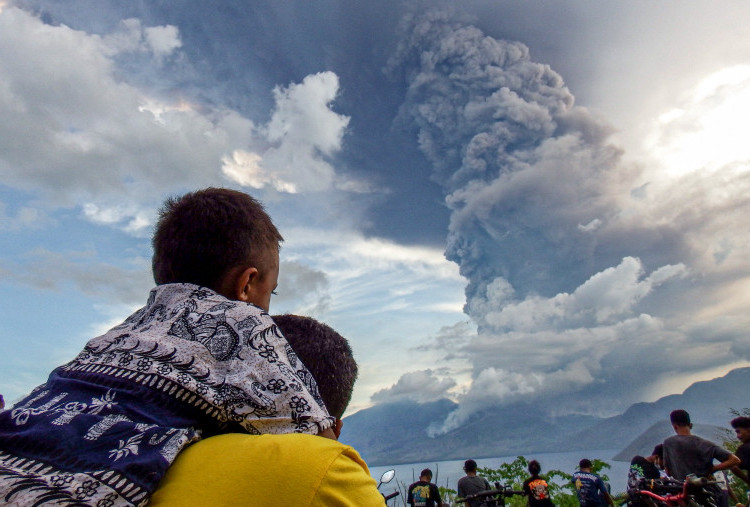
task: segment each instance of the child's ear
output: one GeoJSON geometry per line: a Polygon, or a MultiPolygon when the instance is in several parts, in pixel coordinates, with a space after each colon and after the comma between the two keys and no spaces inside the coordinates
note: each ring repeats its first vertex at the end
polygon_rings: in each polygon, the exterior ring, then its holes
{"type": "Polygon", "coordinates": [[[234,299],[245,302],[254,302],[254,293],[255,285],[260,279],[260,274],[257,268],[253,267],[248,267],[239,272],[234,283],[234,299]]]}
{"type": "Polygon", "coordinates": [[[228,272],[221,283],[220,288],[217,292],[229,299],[249,302],[253,286],[261,276],[256,267],[236,267],[228,272]]]}

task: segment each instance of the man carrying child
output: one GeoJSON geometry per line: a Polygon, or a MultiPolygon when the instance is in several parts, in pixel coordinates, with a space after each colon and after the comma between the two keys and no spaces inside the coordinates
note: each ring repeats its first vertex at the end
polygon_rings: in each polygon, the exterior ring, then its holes
{"type": "Polygon", "coordinates": [[[287,342],[267,313],[278,276],[280,235],[261,205],[248,195],[231,190],[210,188],[165,201],[153,238],[153,272],[157,287],[151,291],[146,305],[110,331],[89,341],[77,358],[51,372],[47,382],[0,415],[0,497],[13,504],[32,505],[48,502],[97,505],[144,505],[179,452],[195,440],[221,433],[313,433],[334,438],[335,418],[329,415],[305,366],[291,367],[287,342]]]}

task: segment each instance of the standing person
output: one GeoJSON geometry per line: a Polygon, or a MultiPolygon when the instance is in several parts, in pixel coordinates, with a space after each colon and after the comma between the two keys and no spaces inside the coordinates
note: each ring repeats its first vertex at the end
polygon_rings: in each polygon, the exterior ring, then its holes
{"type": "Polygon", "coordinates": [[[3,410],[5,406],[5,402],[2,394],[0,394],[0,410],[3,410]]]}
{"type": "MultiPolygon", "coordinates": [[[[383,497],[363,460],[352,447],[330,439],[307,434],[257,435],[234,433],[210,437],[190,446],[177,457],[149,502],[148,507],[246,507],[283,505],[293,507],[384,507],[383,497]]],[[[291,347],[289,355],[293,367],[300,368],[303,362],[315,380],[321,396],[332,416],[336,417],[335,433],[338,437],[342,424],[341,418],[351,398],[357,373],[357,365],[347,340],[330,327],[311,318],[293,315],[273,316],[291,347]]]]}
{"type": "MultiPolygon", "coordinates": [[[[492,489],[489,483],[485,478],[477,475],[477,464],[473,459],[465,460],[463,469],[467,475],[458,480],[457,486],[457,493],[458,497],[463,498],[484,491],[492,489]]],[[[477,499],[469,501],[465,501],[465,507],[483,507],[486,503],[485,499],[477,499]]]]}
{"type": "Polygon", "coordinates": [[[279,273],[279,247],[283,239],[260,203],[245,193],[228,189],[208,188],[165,201],[153,237],[152,271],[157,286],[150,292],[146,305],[110,331],[89,341],[76,358],[51,372],[47,382],[9,409],[0,412],[0,497],[11,504],[36,505],[54,501],[61,504],[123,506],[144,505],[177,455],[192,442],[217,433],[311,433],[336,438],[332,427],[336,419],[329,415],[304,365],[293,369],[287,351],[288,343],[267,312],[279,273]]]}
{"type": "Polygon", "coordinates": [[[601,507],[607,505],[614,507],[614,503],[602,479],[596,474],[592,472],[592,464],[590,460],[584,458],[579,463],[579,470],[574,472],[571,480],[575,485],[579,502],[581,507],[601,507]]]}
{"type": "Polygon", "coordinates": [[[548,484],[546,480],[539,475],[541,471],[541,467],[538,461],[533,460],[528,463],[528,470],[531,476],[524,481],[523,486],[524,495],[528,497],[528,505],[531,507],[549,507],[554,505],[549,496],[548,484]]]}
{"type": "Polygon", "coordinates": [[[667,473],[678,481],[684,481],[688,475],[693,474],[700,477],[707,477],[717,471],[730,469],[740,464],[740,459],[729,451],[707,440],[691,434],[692,424],[688,412],[680,409],[670,412],[670,420],[676,435],[667,438],[663,443],[664,462],[667,473]],[[721,462],[714,465],[714,460],[721,462]]]}
{"type": "Polygon", "coordinates": [[[415,507],[442,507],[442,501],[437,486],[431,482],[432,476],[431,469],[427,468],[420,473],[420,480],[410,485],[408,489],[407,503],[415,507]]]}
{"type": "Polygon", "coordinates": [[[749,476],[750,470],[750,417],[737,417],[730,422],[735,432],[737,437],[741,444],[734,453],[740,460],[740,464],[734,466],[731,470],[734,474],[748,484],[750,484],[750,480],[749,476]]]}

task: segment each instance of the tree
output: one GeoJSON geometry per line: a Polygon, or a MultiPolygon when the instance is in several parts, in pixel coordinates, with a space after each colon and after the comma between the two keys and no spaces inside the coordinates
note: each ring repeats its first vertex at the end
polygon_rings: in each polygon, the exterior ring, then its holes
{"type": "MultiPolygon", "coordinates": [[[[528,461],[524,456],[519,456],[512,462],[503,464],[496,469],[486,468],[479,468],[478,473],[484,477],[491,483],[499,483],[514,490],[521,490],[524,481],[529,475],[527,471],[528,461]]],[[[578,505],[575,487],[571,481],[572,475],[559,470],[548,470],[543,476],[548,482],[550,497],[557,507],[573,507],[578,505]]],[[[611,468],[609,464],[601,460],[595,459],[592,463],[592,471],[600,475],[605,482],[609,481],[608,475],[601,473],[606,469],[611,468]]],[[[520,496],[514,496],[506,499],[506,505],[520,507],[527,505],[527,498],[520,496]]]]}

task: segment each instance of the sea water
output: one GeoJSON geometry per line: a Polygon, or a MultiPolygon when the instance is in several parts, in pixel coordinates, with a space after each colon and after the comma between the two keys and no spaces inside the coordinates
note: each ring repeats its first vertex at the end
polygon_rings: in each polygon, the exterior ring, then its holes
{"type": "MultiPolygon", "coordinates": [[[[612,494],[615,495],[626,490],[629,462],[616,461],[612,459],[621,449],[610,450],[576,451],[553,453],[533,453],[523,455],[528,461],[534,459],[540,462],[542,469],[541,476],[550,470],[558,470],[571,474],[576,470],[579,462],[583,457],[591,460],[598,459],[606,462],[612,467],[601,472],[608,476],[612,494]]],[[[398,489],[398,483],[407,486],[419,479],[420,472],[425,468],[430,468],[433,473],[433,482],[441,487],[446,487],[455,490],[458,479],[464,476],[463,466],[464,460],[447,460],[385,466],[370,467],[371,476],[378,480],[385,471],[393,468],[396,472],[395,480],[381,486],[380,491],[386,495],[398,489]]],[[[479,468],[497,468],[504,463],[512,463],[518,455],[489,458],[475,458],[468,456],[476,461],[479,468]]]]}

